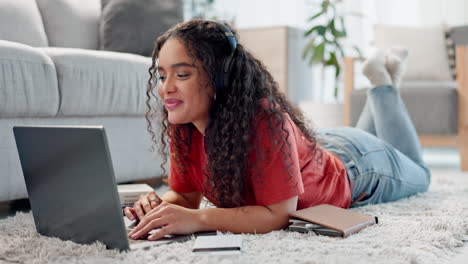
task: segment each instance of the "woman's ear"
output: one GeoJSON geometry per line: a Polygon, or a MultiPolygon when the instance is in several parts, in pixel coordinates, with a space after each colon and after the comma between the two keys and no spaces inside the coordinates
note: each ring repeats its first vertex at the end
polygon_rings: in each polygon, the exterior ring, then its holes
{"type": "Polygon", "coordinates": [[[207,83],[205,87],[206,87],[207,96],[209,97],[211,101],[216,101],[216,93],[214,88],[208,83],[207,83]]]}

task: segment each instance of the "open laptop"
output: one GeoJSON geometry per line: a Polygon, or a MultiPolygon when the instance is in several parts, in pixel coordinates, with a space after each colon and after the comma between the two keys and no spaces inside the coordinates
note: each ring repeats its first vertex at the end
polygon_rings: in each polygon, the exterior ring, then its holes
{"type": "Polygon", "coordinates": [[[129,240],[127,234],[128,230],[124,220],[117,190],[112,163],[105,132],[103,126],[77,127],[31,126],[15,126],[13,130],[36,228],[40,234],[86,244],[101,240],[108,248],[123,250],[142,248],[165,243],[190,239],[191,235],[167,237],[157,241],[135,240],[129,240]]]}

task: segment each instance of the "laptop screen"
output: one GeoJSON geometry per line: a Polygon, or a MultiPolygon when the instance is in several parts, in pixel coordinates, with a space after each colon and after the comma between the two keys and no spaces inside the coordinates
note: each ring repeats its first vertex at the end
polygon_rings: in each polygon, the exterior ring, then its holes
{"type": "Polygon", "coordinates": [[[19,156],[37,231],[42,235],[49,236],[86,244],[101,241],[109,247],[124,250],[128,249],[128,241],[125,230],[122,215],[110,154],[104,129],[103,127],[74,127],[18,126],[13,128],[19,156]]]}

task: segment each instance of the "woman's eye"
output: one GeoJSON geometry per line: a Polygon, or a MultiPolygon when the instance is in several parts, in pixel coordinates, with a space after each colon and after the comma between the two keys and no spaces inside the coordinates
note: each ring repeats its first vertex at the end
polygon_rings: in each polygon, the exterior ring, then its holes
{"type": "Polygon", "coordinates": [[[180,78],[185,79],[189,77],[189,74],[177,74],[177,77],[180,78]]]}
{"type": "Polygon", "coordinates": [[[159,76],[158,79],[159,81],[163,81],[167,78],[164,76],[159,76]]]}

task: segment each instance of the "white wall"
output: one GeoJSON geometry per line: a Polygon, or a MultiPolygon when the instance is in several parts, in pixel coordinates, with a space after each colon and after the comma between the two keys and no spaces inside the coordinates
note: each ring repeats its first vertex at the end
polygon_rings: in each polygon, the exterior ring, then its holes
{"type": "Polygon", "coordinates": [[[260,27],[282,25],[286,25],[294,27],[304,28],[307,15],[310,14],[310,0],[217,0],[215,3],[215,9],[217,10],[219,15],[227,20],[232,20],[234,17],[234,23],[236,27],[241,28],[260,27]]]}
{"type": "MultiPolygon", "coordinates": [[[[376,7],[376,11],[383,16],[377,17],[377,22],[382,23],[398,25],[417,26],[427,26],[443,24],[452,25],[466,24],[468,21],[468,2],[465,0],[413,0],[409,1],[405,0],[381,0],[376,7]]],[[[373,0],[361,0],[368,3],[373,0]]]]}

